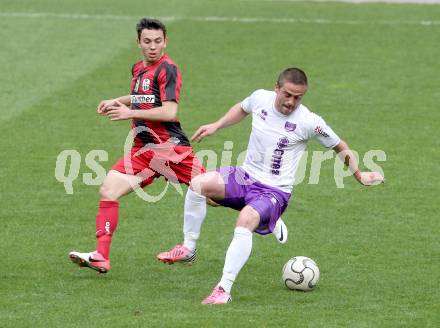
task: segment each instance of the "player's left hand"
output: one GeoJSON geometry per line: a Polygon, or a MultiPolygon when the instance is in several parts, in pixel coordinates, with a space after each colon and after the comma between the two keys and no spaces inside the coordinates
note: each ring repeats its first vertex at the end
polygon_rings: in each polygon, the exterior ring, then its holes
{"type": "Polygon", "coordinates": [[[107,108],[106,115],[107,116],[113,121],[122,120],[132,119],[133,117],[133,111],[125,105],[118,101],[116,101],[115,104],[107,108]]]}
{"type": "Polygon", "coordinates": [[[377,185],[385,182],[385,180],[381,173],[375,172],[359,172],[359,177],[357,177],[357,179],[362,185],[366,186],[377,185]]]}
{"type": "Polygon", "coordinates": [[[218,126],[217,122],[215,123],[213,123],[201,126],[198,129],[193,135],[191,138],[191,141],[195,141],[199,142],[204,139],[204,138],[213,134],[218,130],[218,126]]]}

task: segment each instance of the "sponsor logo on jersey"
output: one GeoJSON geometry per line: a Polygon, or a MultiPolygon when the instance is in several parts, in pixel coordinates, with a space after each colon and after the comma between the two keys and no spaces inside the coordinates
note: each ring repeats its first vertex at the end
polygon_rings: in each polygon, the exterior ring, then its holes
{"type": "Polygon", "coordinates": [[[144,104],[142,103],[154,104],[155,102],[155,95],[131,95],[131,103],[134,104],[144,104]]]}
{"type": "Polygon", "coordinates": [[[285,126],[285,130],[288,132],[293,132],[296,128],[297,125],[294,123],[286,121],[285,126]]]}
{"type": "Polygon", "coordinates": [[[150,79],[144,79],[142,83],[142,90],[144,91],[148,91],[150,88],[150,83],[151,83],[150,79]]]}
{"type": "Polygon", "coordinates": [[[271,158],[271,173],[274,175],[280,175],[280,171],[284,154],[285,152],[284,148],[286,148],[287,147],[289,142],[288,138],[284,137],[280,138],[277,144],[277,148],[275,149],[271,158]]]}
{"type": "Polygon", "coordinates": [[[329,137],[329,135],[319,126],[318,125],[315,129],[315,133],[319,134],[325,137],[329,137]]]}

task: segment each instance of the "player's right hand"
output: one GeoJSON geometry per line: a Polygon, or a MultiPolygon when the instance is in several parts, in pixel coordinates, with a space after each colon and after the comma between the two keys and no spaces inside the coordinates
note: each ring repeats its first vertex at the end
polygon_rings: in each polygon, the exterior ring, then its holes
{"type": "Polygon", "coordinates": [[[97,108],[97,113],[105,116],[107,111],[110,106],[114,106],[116,104],[116,100],[114,99],[110,99],[108,100],[104,100],[100,102],[97,108]]]}
{"type": "Polygon", "coordinates": [[[218,128],[215,122],[211,124],[205,125],[199,127],[198,129],[191,138],[191,141],[195,141],[199,142],[206,137],[213,134],[217,131],[218,128]]]}

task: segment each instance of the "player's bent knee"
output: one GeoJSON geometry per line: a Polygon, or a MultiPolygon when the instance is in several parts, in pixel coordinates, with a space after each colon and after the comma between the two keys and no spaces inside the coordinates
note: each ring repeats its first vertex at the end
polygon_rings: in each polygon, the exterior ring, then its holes
{"type": "Polygon", "coordinates": [[[105,184],[102,184],[99,190],[99,194],[101,199],[102,199],[115,201],[119,199],[117,191],[113,188],[110,187],[105,184]]]}
{"type": "Polygon", "coordinates": [[[247,229],[251,231],[255,231],[255,230],[259,225],[259,220],[241,220],[243,221],[237,221],[236,226],[237,227],[242,227],[247,229]]]}
{"type": "Polygon", "coordinates": [[[192,179],[189,185],[189,188],[193,191],[199,194],[202,194],[202,181],[200,178],[201,175],[199,175],[192,179]]]}
{"type": "Polygon", "coordinates": [[[254,231],[258,226],[260,222],[260,216],[258,212],[250,206],[246,206],[246,207],[242,209],[240,213],[236,223],[236,227],[243,227],[251,231],[254,231]]]}
{"type": "Polygon", "coordinates": [[[101,187],[99,192],[101,199],[108,200],[113,200],[115,201],[126,194],[139,187],[142,181],[142,178],[133,175],[129,175],[125,174],[115,171],[111,170],[108,174],[103,183],[101,187]]]}
{"type": "Polygon", "coordinates": [[[213,172],[209,172],[206,176],[202,184],[202,191],[205,196],[214,199],[223,199],[225,196],[225,185],[224,181],[222,177],[218,172],[214,171],[213,172]]]}
{"type": "Polygon", "coordinates": [[[224,183],[222,178],[218,172],[212,171],[213,172],[208,172],[197,176],[191,180],[189,188],[195,192],[210,198],[216,199],[217,198],[222,198],[224,194],[224,183]]]}
{"type": "Polygon", "coordinates": [[[224,199],[225,195],[225,186],[222,184],[213,183],[211,184],[204,184],[202,187],[202,191],[203,195],[214,200],[219,199],[224,199]]]}

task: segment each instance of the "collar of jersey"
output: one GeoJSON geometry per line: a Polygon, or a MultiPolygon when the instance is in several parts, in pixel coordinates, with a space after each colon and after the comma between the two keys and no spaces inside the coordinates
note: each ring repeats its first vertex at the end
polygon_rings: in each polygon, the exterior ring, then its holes
{"type": "Polygon", "coordinates": [[[163,62],[167,57],[166,53],[165,55],[164,53],[161,58],[159,60],[152,64],[150,64],[146,66],[143,65],[142,70],[144,71],[156,66],[157,65],[163,62]]]}
{"type": "Polygon", "coordinates": [[[295,113],[299,111],[299,110],[302,105],[301,103],[291,114],[287,115],[284,114],[278,111],[275,106],[275,101],[273,101],[272,106],[272,110],[276,116],[283,118],[288,119],[292,118],[295,114],[295,113]]]}

